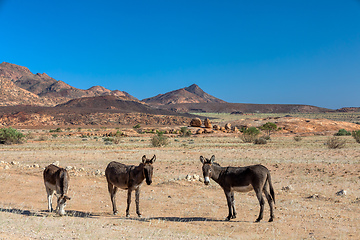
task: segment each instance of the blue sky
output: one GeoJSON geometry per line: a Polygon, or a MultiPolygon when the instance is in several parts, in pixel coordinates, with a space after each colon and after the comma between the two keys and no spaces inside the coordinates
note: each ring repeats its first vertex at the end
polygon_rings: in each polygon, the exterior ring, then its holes
{"type": "Polygon", "coordinates": [[[43,73],[81,89],[87,89],[95,85],[100,85],[112,90],[123,90],[140,99],[147,98],[196,83],[207,93],[229,102],[271,104],[304,104],[335,109],[343,107],[360,106],[360,0],[295,0],[269,1],[261,0],[207,1],[185,0],[179,1],[159,0],[106,1],[78,0],[74,1],[22,0],[0,0],[0,60],[28,67],[34,73],[43,73]]]}

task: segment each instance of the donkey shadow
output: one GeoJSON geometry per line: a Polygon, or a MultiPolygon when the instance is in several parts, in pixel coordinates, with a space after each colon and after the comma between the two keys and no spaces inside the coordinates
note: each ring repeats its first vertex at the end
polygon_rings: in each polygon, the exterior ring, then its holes
{"type": "MultiPolygon", "coordinates": [[[[62,217],[54,213],[50,213],[46,210],[35,211],[33,210],[27,210],[15,208],[0,208],[0,212],[6,212],[14,214],[22,215],[26,216],[45,217],[53,216],[54,217],[62,217]]],[[[70,217],[85,218],[95,218],[100,216],[100,214],[96,214],[88,212],[85,212],[73,210],[67,210],[66,212],[66,216],[70,217]]]]}
{"type": "MultiPolygon", "coordinates": [[[[185,223],[192,222],[228,222],[225,220],[217,219],[201,217],[151,217],[145,218],[147,217],[141,218],[137,218],[133,217],[135,218],[123,218],[126,219],[144,222],[149,222],[153,220],[158,220],[172,222],[181,222],[185,223]]],[[[232,220],[231,222],[246,222],[244,221],[236,221],[232,220]]]]}

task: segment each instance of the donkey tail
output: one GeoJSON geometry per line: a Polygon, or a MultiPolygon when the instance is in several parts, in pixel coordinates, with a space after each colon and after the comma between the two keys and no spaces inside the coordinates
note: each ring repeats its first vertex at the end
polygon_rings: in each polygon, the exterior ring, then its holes
{"type": "Polygon", "coordinates": [[[270,192],[272,198],[274,202],[275,205],[275,195],[273,185],[272,185],[270,173],[268,171],[267,178],[269,184],[270,192]]]}

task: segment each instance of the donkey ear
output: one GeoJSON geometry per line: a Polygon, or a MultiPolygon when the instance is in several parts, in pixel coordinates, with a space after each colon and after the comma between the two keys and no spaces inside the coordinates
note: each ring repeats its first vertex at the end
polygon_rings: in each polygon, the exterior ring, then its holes
{"type": "Polygon", "coordinates": [[[146,161],[146,155],[143,155],[142,160],[143,163],[147,162],[146,161]]]}
{"type": "Polygon", "coordinates": [[[155,162],[156,160],[156,155],[154,155],[150,161],[151,164],[155,162]]]}
{"type": "Polygon", "coordinates": [[[202,164],[203,163],[204,165],[205,161],[205,160],[203,156],[200,156],[200,160],[202,164]]]}
{"type": "Polygon", "coordinates": [[[213,163],[215,160],[215,155],[212,155],[211,160],[210,158],[210,163],[213,163]]]}

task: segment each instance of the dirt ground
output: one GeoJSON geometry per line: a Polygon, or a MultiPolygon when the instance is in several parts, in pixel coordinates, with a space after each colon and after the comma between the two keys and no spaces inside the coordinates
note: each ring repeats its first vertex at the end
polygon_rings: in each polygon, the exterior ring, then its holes
{"type": "Polygon", "coordinates": [[[200,137],[181,138],[177,137],[171,138],[168,146],[160,148],[150,147],[150,136],[134,137],[125,137],[117,144],[108,145],[101,139],[90,138],[86,140],[76,137],[63,136],[42,141],[33,139],[19,145],[0,145],[0,239],[177,239],[360,239],[360,146],[352,137],[344,137],[346,144],[344,149],[328,149],[325,143],[328,137],[324,136],[308,136],[297,142],[290,136],[275,136],[265,145],[256,145],[242,142],[237,135],[218,136],[207,135],[200,137]],[[223,166],[241,166],[260,163],[266,166],[271,172],[276,198],[275,220],[269,224],[269,206],[265,204],[264,219],[259,223],[254,223],[259,211],[259,205],[254,193],[235,193],[235,203],[238,214],[236,220],[224,221],[227,214],[227,204],[222,190],[213,180],[207,187],[199,180],[186,180],[186,176],[202,175],[199,156],[209,157],[214,154],[216,161],[223,166]],[[149,157],[156,154],[157,159],[154,165],[154,177],[152,185],[143,184],[140,199],[140,207],[144,217],[138,218],[135,212],[134,194],[130,212],[131,217],[125,218],[126,198],[126,191],[119,191],[117,198],[119,214],[113,215],[105,177],[103,173],[108,163],[113,160],[129,164],[139,164],[144,153],[149,157]],[[62,167],[72,167],[69,171],[71,180],[69,194],[71,198],[66,207],[67,216],[60,217],[53,213],[48,213],[46,195],[42,177],[43,168],[57,160],[62,167]],[[344,189],[347,193],[339,197],[336,193],[344,189]]]}

